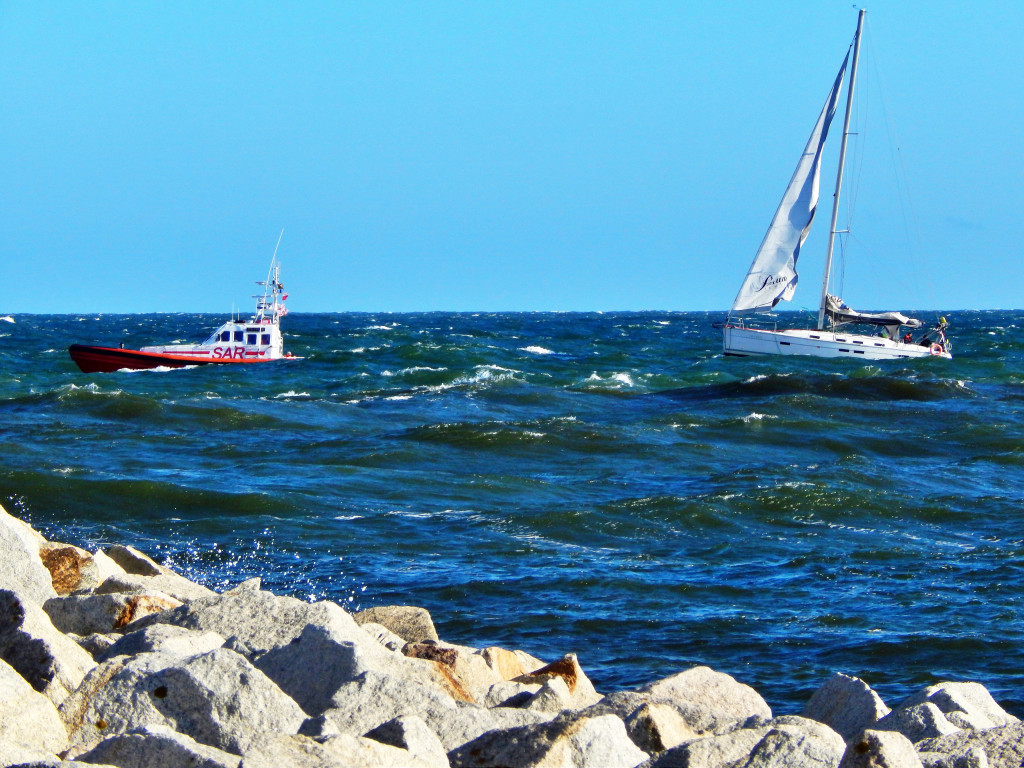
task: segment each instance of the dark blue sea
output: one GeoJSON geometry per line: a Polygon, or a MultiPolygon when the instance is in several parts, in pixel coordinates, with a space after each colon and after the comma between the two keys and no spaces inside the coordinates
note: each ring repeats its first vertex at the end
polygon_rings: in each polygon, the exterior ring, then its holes
{"type": "Polygon", "coordinates": [[[722,357],[718,313],[292,314],[285,319],[286,349],[305,359],[266,365],[105,374],[81,374],[65,351],[74,342],[132,346],[201,339],[224,318],[212,315],[16,315],[0,319],[0,502],[50,537],[90,547],[117,542],[133,545],[206,585],[221,589],[258,574],[277,593],[337,601],[353,610],[391,603],[429,608],[443,639],[464,645],[518,647],[546,660],[574,651],[600,692],[634,687],[702,663],[754,686],[779,713],[795,713],[834,670],[862,677],[890,703],[936,680],[977,680],[1017,716],[1024,710],[1024,311],[948,312],[955,358],[880,364],[803,358],[745,359],[722,357]]]}

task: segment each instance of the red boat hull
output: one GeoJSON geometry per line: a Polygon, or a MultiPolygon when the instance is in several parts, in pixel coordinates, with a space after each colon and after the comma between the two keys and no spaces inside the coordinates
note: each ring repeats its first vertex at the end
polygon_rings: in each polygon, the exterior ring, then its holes
{"type": "Polygon", "coordinates": [[[144,370],[162,367],[173,368],[211,364],[242,364],[271,362],[273,358],[258,357],[240,358],[212,358],[208,356],[198,357],[143,352],[138,350],[118,348],[110,348],[76,344],[69,347],[69,354],[81,370],[86,373],[104,373],[127,369],[132,370],[144,370]]]}

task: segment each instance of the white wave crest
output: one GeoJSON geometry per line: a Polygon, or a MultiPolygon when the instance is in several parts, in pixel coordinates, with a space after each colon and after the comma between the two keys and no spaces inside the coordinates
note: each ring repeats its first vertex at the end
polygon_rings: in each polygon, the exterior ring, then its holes
{"type": "Polygon", "coordinates": [[[636,386],[633,376],[629,373],[625,372],[618,372],[603,376],[594,371],[586,380],[589,383],[609,384],[616,387],[632,387],[636,386]]]}
{"type": "Polygon", "coordinates": [[[539,346],[531,345],[526,347],[520,348],[520,352],[521,351],[527,352],[532,354],[543,355],[555,354],[552,350],[539,346]]]}

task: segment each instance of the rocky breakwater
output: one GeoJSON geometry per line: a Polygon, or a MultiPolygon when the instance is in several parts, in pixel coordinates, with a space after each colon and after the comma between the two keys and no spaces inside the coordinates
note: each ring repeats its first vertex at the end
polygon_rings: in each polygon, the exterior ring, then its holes
{"type": "Polygon", "coordinates": [[[382,607],[352,615],[331,602],[309,603],[263,591],[257,579],[218,594],[184,578],[128,546],[92,552],[50,541],[0,508],[0,766],[104,765],[125,768],[309,768],[393,766],[411,768],[607,766],[611,768],[929,767],[970,768],[1021,766],[1024,761],[1024,727],[976,683],[947,683],[927,688],[891,710],[859,679],[837,674],[817,691],[800,715],[775,716],[758,692],[727,675],[699,666],[633,690],[599,695],[572,654],[547,664],[521,651],[460,646],[440,641],[427,611],[411,607],[382,607]]]}

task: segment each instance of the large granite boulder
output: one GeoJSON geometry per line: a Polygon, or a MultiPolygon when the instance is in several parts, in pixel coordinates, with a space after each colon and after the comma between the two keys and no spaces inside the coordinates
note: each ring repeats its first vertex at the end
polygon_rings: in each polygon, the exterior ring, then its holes
{"type": "Polygon", "coordinates": [[[449,752],[490,731],[510,729],[537,725],[551,721],[555,718],[554,714],[508,707],[484,708],[472,706],[460,706],[453,711],[444,712],[437,710],[424,713],[423,718],[429,727],[436,733],[445,749],[449,752]]]}
{"type": "Polygon", "coordinates": [[[803,716],[824,723],[840,734],[844,739],[848,740],[871,727],[890,712],[880,697],[864,682],[858,678],[837,673],[816,691],[802,711],[803,716]]]}
{"type": "Polygon", "coordinates": [[[290,736],[269,734],[258,740],[247,749],[240,764],[240,768],[433,768],[405,750],[367,738],[343,735],[317,740],[301,735],[290,736]]]}
{"type": "Polygon", "coordinates": [[[132,593],[91,594],[60,596],[47,600],[43,607],[56,628],[65,633],[72,633],[83,636],[109,633],[126,627],[141,617],[180,606],[181,602],[161,592],[149,591],[132,593]]]}
{"type": "Polygon", "coordinates": [[[845,750],[845,742],[835,731],[821,723],[803,717],[783,716],[768,720],[756,717],[714,733],[686,741],[655,756],[648,768],[837,768],[845,750]]]}
{"type": "Polygon", "coordinates": [[[22,521],[11,516],[0,505],[0,588],[16,592],[35,604],[40,605],[57,594],[53,586],[50,573],[44,565],[40,557],[40,547],[45,544],[44,538],[22,521]]]}
{"type": "Polygon", "coordinates": [[[318,716],[332,706],[332,698],[343,685],[354,682],[363,672],[396,670],[402,659],[368,638],[347,614],[338,612],[322,625],[307,625],[298,636],[289,643],[276,648],[257,658],[254,664],[273,680],[311,716],[318,716]]]}
{"type": "MultiPolygon", "coordinates": [[[[950,768],[961,768],[958,763],[966,765],[971,755],[984,754],[989,768],[1020,768],[1024,763],[1024,723],[1015,722],[985,730],[962,730],[945,736],[923,740],[915,745],[922,758],[940,755],[949,757],[950,768]]],[[[921,761],[932,765],[929,759],[921,761]]]]}
{"type": "Polygon", "coordinates": [[[269,679],[240,655],[225,648],[218,649],[183,659],[163,653],[148,653],[133,657],[117,657],[99,666],[61,708],[61,714],[68,729],[72,755],[87,751],[112,734],[128,732],[149,725],[167,726],[204,744],[240,755],[254,739],[265,733],[295,734],[306,718],[302,710],[269,679]]]}
{"type": "Polygon", "coordinates": [[[924,689],[901,703],[897,709],[903,709],[927,703],[934,704],[950,723],[956,727],[971,730],[982,730],[1018,722],[1018,718],[1006,712],[993,698],[984,686],[973,682],[943,682],[924,689]]]}
{"type": "Polygon", "coordinates": [[[487,732],[450,752],[448,756],[452,768],[540,768],[550,766],[562,768],[635,768],[649,757],[630,740],[623,723],[617,716],[609,714],[590,717],[569,714],[543,724],[487,732]]]}
{"type": "Polygon", "coordinates": [[[771,728],[754,747],[742,768],[837,768],[845,752],[846,744],[840,735],[824,724],[803,717],[785,716],[773,719],[771,728]]]}
{"type": "Polygon", "coordinates": [[[649,697],[634,691],[618,691],[604,697],[596,704],[584,710],[588,714],[615,714],[623,720],[630,737],[639,748],[651,754],[659,753],[700,737],[701,733],[693,729],[677,708],[667,703],[651,701],[649,697]]]}
{"type": "Polygon", "coordinates": [[[107,549],[105,556],[118,565],[121,572],[111,574],[95,588],[99,594],[121,592],[156,591],[164,593],[183,603],[202,598],[214,596],[216,593],[178,574],[168,567],[161,565],[140,551],[129,546],[115,545],[107,549]]]}
{"type": "Polygon", "coordinates": [[[172,625],[161,624],[154,625],[130,632],[122,636],[114,635],[117,639],[111,644],[99,650],[93,657],[98,661],[105,661],[117,656],[159,652],[174,656],[185,657],[213,650],[224,645],[225,639],[217,633],[195,631],[172,625]]]}
{"type": "Polygon", "coordinates": [[[37,691],[47,696],[58,707],[69,693],[75,690],[95,664],[91,656],[76,643],[57,630],[40,607],[19,593],[0,589],[0,657],[37,691]]]}
{"type": "Polygon", "coordinates": [[[165,726],[148,725],[133,731],[108,737],[87,752],[78,756],[75,763],[97,763],[125,768],[238,768],[239,756],[200,743],[186,735],[177,732],[165,726]]]}
{"type": "Polygon", "coordinates": [[[105,594],[125,592],[132,593],[153,591],[163,593],[168,595],[181,603],[185,603],[202,598],[215,596],[217,593],[170,571],[166,568],[167,572],[156,576],[143,576],[134,574],[112,575],[107,578],[94,589],[95,594],[105,594]]]}
{"type": "MultiPolygon", "coordinates": [[[[505,678],[492,665],[483,653],[472,648],[433,641],[423,641],[412,643],[405,643],[400,650],[405,657],[438,662],[445,666],[441,673],[445,679],[445,687],[451,690],[461,700],[473,703],[483,703],[488,697],[489,692],[494,685],[504,682],[505,678]]],[[[376,625],[367,624],[363,627],[371,627],[376,625]]]]}
{"type": "Polygon", "coordinates": [[[752,688],[735,680],[730,676],[703,666],[698,666],[640,688],[636,691],[651,701],[670,704],[680,712],[691,729],[698,733],[710,733],[721,730],[752,717],[772,719],[771,709],[762,697],[752,688]]]}
{"type": "Polygon", "coordinates": [[[365,670],[352,681],[341,684],[332,696],[330,704],[323,714],[342,734],[361,735],[393,719],[406,715],[418,715],[429,723],[433,720],[443,720],[458,708],[455,700],[443,693],[400,676],[365,670]]]}
{"type": "Polygon", "coordinates": [[[922,763],[912,743],[904,735],[894,732],[866,730],[849,743],[840,764],[840,768],[922,768],[922,763]]]}
{"type": "Polygon", "coordinates": [[[959,728],[951,723],[936,705],[929,701],[908,706],[902,706],[894,710],[874,724],[873,730],[897,732],[905,736],[913,743],[957,732],[959,728]]]}
{"type": "Polygon", "coordinates": [[[501,681],[511,681],[518,677],[527,674],[529,670],[539,669],[545,665],[534,658],[533,663],[529,663],[524,654],[506,650],[495,646],[480,649],[479,654],[501,681]]]}
{"type": "Polygon", "coordinates": [[[383,606],[366,609],[353,615],[358,624],[376,623],[383,626],[407,642],[438,641],[439,638],[429,612],[423,608],[411,606],[383,606]]]}
{"type": "Polygon", "coordinates": [[[325,626],[339,620],[338,616],[350,616],[341,607],[329,602],[307,603],[294,598],[277,596],[269,592],[251,588],[237,588],[223,594],[194,600],[175,609],[141,618],[136,625],[139,629],[157,623],[170,624],[198,631],[213,631],[230,640],[235,639],[240,649],[244,648],[250,658],[255,658],[271,650],[288,644],[301,635],[308,624],[325,626]]]}
{"type": "Polygon", "coordinates": [[[397,718],[381,725],[365,734],[366,737],[388,745],[406,750],[411,756],[431,768],[449,768],[449,763],[444,746],[434,731],[419,717],[414,714],[397,718]]]}
{"type": "Polygon", "coordinates": [[[66,730],[52,701],[42,694],[36,691],[7,663],[0,661],[0,739],[6,742],[50,753],[56,753],[66,748],[68,742],[66,730]]]}
{"type": "MultiPolygon", "coordinates": [[[[603,698],[598,694],[578,663],[576,654],[567,654],[560,660],[543,666],[533,671],[515,678],[515,682],[527,684],[539,684],[543,686],[549,681],[559,679],[564,682],[568,692],[567,705],[577,709],[581,709],[593,705],[603,698]]],[[[550,699],[550,686],[546,694],[550,699]]],[[[542,695],[543,687],[536,695],[542,695]]]]}

